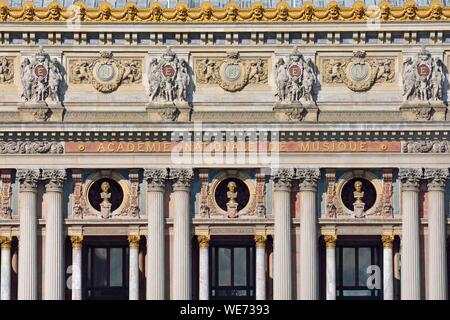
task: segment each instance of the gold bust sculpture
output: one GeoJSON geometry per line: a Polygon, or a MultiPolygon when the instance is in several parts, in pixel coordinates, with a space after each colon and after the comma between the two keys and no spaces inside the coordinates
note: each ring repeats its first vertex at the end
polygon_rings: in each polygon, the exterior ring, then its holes
{"type": "Polygon", "coordinates": [[[237,193],[236,189],[237,187],[236,183],[234,181],[230,181],[227,185],[228,190],[227,195],[227,199],[228,197],[229,201],[228,203],[236,203],[237,193]]]}
{"type": "Polygon", "coordinates": [[[355,191],[353,193],[355,199],[355,203],[363,203],[364,192],[362,191],[362,187],[363,185],[361,181],[357,180],[354,184],[355,191]]]}
{"type": "Polygon", "coordinates": [[[110,203],[109,198],[111,197],[111,193],[108,191],[110,191],[110,187],[109,183],[105,181],[101,185],[101,191],[102,189],[101,195],[100,193],[102,200],[103,198],[102,204],[108,204],[110,203]]]}

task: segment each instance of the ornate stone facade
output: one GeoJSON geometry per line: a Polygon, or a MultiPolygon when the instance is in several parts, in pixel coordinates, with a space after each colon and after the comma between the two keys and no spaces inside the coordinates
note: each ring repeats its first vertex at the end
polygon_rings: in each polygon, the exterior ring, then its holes
{"type": "Polygon", "coordinates": [[[0,57],[0,85],[5,84],[9,84],[13,83],[14,77],[14,64],[13,59],[6,57],[0,57]]]}

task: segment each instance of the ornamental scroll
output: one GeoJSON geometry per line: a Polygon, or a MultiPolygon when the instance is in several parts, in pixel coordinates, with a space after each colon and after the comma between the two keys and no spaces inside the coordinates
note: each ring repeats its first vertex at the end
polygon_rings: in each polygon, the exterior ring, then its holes
{"type": "Polygon", "coordinates": [[[103,93],[109,93],[118,89],[121,84],[134,84],[141,83],[142,75],[142,59],[115,59],[111,52],[104,51],[100,53],[100,58],[85,60],[71,60],[69,64],[70,66],[70,82],[74,84],[92,84],[95,89],[103,93]]]}
{"type": "Polygon", "coordinates": [[[196,79],[198,84],[214,84],[218,85],[223,89],[230,92],[234,92],[242,90],[249,84],[266,84],[268,81],[268,60],[259,58],[253,59],[240,57],[239,53],[235,52],[228,52],[226,58],[209,58],[199,59],[195,61],[195,71],[196,79]]]}
{"type": "Polygon", "coordinates": [[[365,52],[357,51],[352,58],[342,58],[338,59],[334,58],[324,60],[324,82],[329,84],[336,83],[344,83],[350,90],[358,92],[367,91],[376,83],[393,83],[395,76],[395,63],[394,59],[387,58],[383,59],[367,58],[365,52]]]}

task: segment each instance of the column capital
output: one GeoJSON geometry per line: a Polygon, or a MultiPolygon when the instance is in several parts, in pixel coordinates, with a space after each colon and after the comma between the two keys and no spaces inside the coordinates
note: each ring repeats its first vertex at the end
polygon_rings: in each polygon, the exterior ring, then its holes
{"type": "Polygon", "coordinates": [[[382,235],[381,238],[383,244],[383,248],[387,248],[392,249],[393,247],[394,235],[388,234],[390,235],[382,235]]]}
{"type": "Polygon", "coordinates": [[[265,248],[266,245],[267,235],[263,234],[256,234],[254,237],[255,242],[256,244],[256,248],[265,248]]]}
{"type": "Polygon", "coordinates": [[[442,169],[426,168],[424,172],[424,178],[428,180],[428,189],[431,191],[444,191],[447,181],[449,174],[449,170],[447,169],[442,169]]]}
{"type": "Polygon", "coordinates": [[[70,239],[71,240],[73,249],[81,249],[82,247],[83,240],[83,236],[81,235],[73,235],[75,236],[71,236],[70,239]]]}
{"type": "Polygon", "coordinates": [[[147,186],[149,191],[156,191],[163,192],[164,190],[165,183],[168,177],[168,173],[166,168],[154,169],[153,169],[148,168],[144,169],[144,178],[147,182],[147,186]]]}
{"type": "Polygon", "coordinates": [[[140,236],[138,235],[128,235],[129,247],[132,248],[139,248],[140,238],[140,236]]]}
{"type": "Polygon", "coordinates": [[[320,170],[318,169],[304,168],[297,168],[296,171],[296,178],[300,180],[300,185],[299,183],[300,191],[317,191],[317,182],[320,178],[320,170]]]}
{"type": "Polygon", "coordinates": [[[38,179],[39,181],[40,175],[40,170],[38,169],[18,169],[16,173],[16,177],[20,184],[20,191],[31,192],[36,192],[37,184],[38,179]]]}
{"type": "Polygon", "coordinates": [[[12,238],[7,236],[1,236],[0,239],[1,248],[4,249],[10,249],[11,247],[12,238]]]}
{"type": "Polygon", "coordinates": [[[326,245],[327,248],[334,248],[336,247],[337,237],[336,235],[325,235],[324,238],[326,245]]]}
{"type": "Polygon", "coordinates": [[[421,168],[400,168],[399,171],[398,175],[402,183],[402,186],[404,190],[409,191],[418,191],[418,189],[420,181],[423,177],[423,172],[421,168]]]}
{"type": "Polygon", "coordinates": [[[293,178],[294,180],[295,174],[295,172],[293,168],[278,168],[272,170],[271,178],[273,181],[274,185],[274,189],[277,191],[290,191],[291,187],[291,182],[293,178]]]}
{"type": "Polygon", "coordinates": [[[64,183],[67,178],[65,169],[43,169],[41,178],[42,180],[46,180],[46,191],[49,192],[53,191],[54,192],[61,192],[63,191],[64,183]]]}
{"type": "Polygon", "coordinates": [[[197,235],[197,240],[199,244],[199,248],[206,249],[209,247],[210,235],[197,235]]]}
{"type": "Polygon", "coordinates": [[[194,174],[193,169],[178,168],[174,168],[169,170],[169,179],[173,181],[173,189],[176,191],[189,191],[192,181],[194,174]]]}

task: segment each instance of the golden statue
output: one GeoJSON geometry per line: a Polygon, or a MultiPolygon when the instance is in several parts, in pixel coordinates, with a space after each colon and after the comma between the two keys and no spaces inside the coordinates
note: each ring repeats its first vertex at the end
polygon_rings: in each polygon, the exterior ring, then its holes
{"type": "Polygon", "coordinates": [[[101,195],[100,193],[102,200],[103,198],[102,204],[109,204],[110,202],[109,200],[111,196],[110,190],[110,186],[108,182],[107,183],[106,181],[101,184],[101,191],[102,189],[101,195]]]}
{"type": "Polygon", "coordinates": [[[362,186],[363,186],[362,182],[358,180],[354,184],[355,191],[354,192],[355,203],[359,203],[357,204],[363,203],[364,191],[362,191],[362,186]]]}
{"type": "Polygon", "coordinates": [[[227,195],[227,199],[228,197],[229,201],[228,203],[232,204],[236,203],[237,193],[236,189],[237,187],[236,183],[234,181],[230,181],[227,185],[228,190],[227,195]]]}

